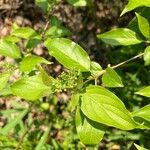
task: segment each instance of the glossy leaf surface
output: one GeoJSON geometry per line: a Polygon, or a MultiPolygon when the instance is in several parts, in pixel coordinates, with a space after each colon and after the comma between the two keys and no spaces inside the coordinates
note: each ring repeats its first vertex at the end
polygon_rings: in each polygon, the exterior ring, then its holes
{"type": "Polygon", "coordinates": [[[145,6],[150,7],[150,1],[148,0],[129,0],[128,4],[126,6],[122,12],[121,15],[123,15],[128,12],[138,7],[145,6]]]}
{"type": "Polygon", "coordinates": [[[108,44],[116,46],[118,45],[122,45],[126,46],[131,45],[138,44],[142,42],[142,40],[140,40],[137,36],[135,32],[127,28],[116,28],[118,29],[114,29],[110,31],[106,32],[102,34],[98,34],[100,35],[96,36],[104,42],[108,44]]]}
{"type": "Polygon", "coordinates": [[[109,67],[105,70],[107,71],[105,72],[102,78],[102,82],[105,86],[110,87],[123,87],[123,84],[120,77],[116,72],[116,71],[109,67]]]}
{"type": "Polygon", "coordinates": [[[45,85],[42,80],[41,76],[33,76],[29,77],[23,78],[15,82],[11,87],[12,93],[17,96],[18,96],[27,100],[36,100],[51,93],[51,88],[45,85]]]}
{"type": "Polygon", "coordinates": [[[136,12],[136,17],[137,15],[139,29],[144,36],[145,38],[149,39],[150,37],[150,26],[148,20],[142,16],[137,13],[136,12]]]}
{"type": "Polygon", "coordinates": [[[136,126],[136,125],[128,111],[123,104],[120,99],[111,92],[107,90],[104,88],[97,86],[89,86],[91,87],[87,87],[86,90],[85,94],[83,94],[81,102],[81,109],[86,116],[92,120],[103,124],[121,129],[126,130],[130,130],[135,128],[136,126]]]}
{"type": "Polygon", "coordinates": [[[72,41],[68,39],[62,38],[56,38],[52,39],[48,39],[45,43],[45,46],[48,48],[50,55],[54,56],[58,61],[66,67],[66,68],[79,70],[84,71],[89,71],[90,69],[90,60],[88,55],[79,45],[72,41]]]}
{"type": "Polygon", "coordinates": [[[76,114],[76,126],[78,134],[78,135],[82,143],[86,145],[95,145],[99,143],[102,139],[105,133],[105,130],[104,125],[98,123],[90,120],[91,119],[86,118],[79,108],[78,107],[76,114]]]}

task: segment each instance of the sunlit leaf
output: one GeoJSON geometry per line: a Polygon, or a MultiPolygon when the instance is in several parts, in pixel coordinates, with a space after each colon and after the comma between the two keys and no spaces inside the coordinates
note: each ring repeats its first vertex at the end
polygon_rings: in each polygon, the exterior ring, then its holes
{"type": "Polygon", "coordinates": [[[32,37],[35,37],[40,38],[38,34],[37,35],[36,31],[31,28],[27,27],[21,27],[19,28],[18,28],[12,32],[12,35],[18,37],[26,39],[28,39],[32,37]]]}
{"type": "Polygon", "coordinates": [[[133,112],[132,113],[133,117],[134,116],[140,117],[150,122],[150,104],[148,105],[147,105],[141,108],[140,109],[133,112]]]}
{"type": "Polygon", "coordinates": [[[79,70],[84,71],[90,71],[90,60],[88,54],[84,51],[82,47],[79,46],[79,45],[72,41],[68,39],[62,38],[56,38],[52,39],[49,39],[45,42],[45,46],[48,48],[50,55],[54,56],[58,61],[66,67],[66,68],[79,70]]]}
{"type": "Polygon", "coordinates": [[[106,32],[102,34],[97,35],[97,37],[103,41],[104,42],[108,44],[116,46],[119,45],[125,45],[123,46],[138,44],[142,42],[143,42],[136,34],[135,32],[127,28],[116,28],[118,29],[114,29],[110,31],[106,32]]]}
{"type": "Polygon", "coordinates": [[[1,55],[10,57],[15,58],[21,58],[21,54],[19,49],[16,45],[16,44],[13,43],[8,41],[2,40],[0,40],[0,53],[1,55]]]}
{"type": "Polygon", "coordinates": [[[149,7],[150,7],[150,1],[148,0],[129,0],[128,4],[126,6],[123,11],[122,10],[121,16],[130,11],[138,7],[144,6],[149,7]]]}
{"type": "Polygon", "coordinates": [[[102,82],[105,86],[110,87],[123,87],[123,84],[120,77],[116,72],[116,71],[109,67],[106,69],[106,71],[102,77],[102,82]]]}
{"type": "Polygon", "coordinates": [[[93,121],[85,117],[84,115],[78,107],[76,114],[76,126],[78,134],[79,137],[82,143],[86,145],[92,145],[90,146],[98,144],[102,139],[105,133],[105,129],[104,125],[101,124],[93,121]]]}
{"type": "Polygon", "coordinates": [[[18,96],[27,100],[38,100],[38,99],[51,93],[51,88],[45,85],[42,80],[41,76],[36,76],[38,75],[34,76],[23,78],[15,82],[11,87],[11,88],[13,95],[14,95],[18,96]]]}
{"type": "Polygon", "coordinates": [[[137,15],[139,29],[144,36],[148,39],[150,38],[150,26],[148,20],[142,16],[137,13],[136,12],[136,17],[137,15]]]}
{"type": "Polygon", "coordinates": [[[130,114],[120,99],[112,93],[104,88],[97,86],[91,86],[86,88],[86,91],[81,98],[81,109],[86,116],[92,120],[103,124],[121,129],[126,130],[130,130],[135,128],[136,126],[136,124],[132,118],[130,114]]]}
{"type": "Polygon", "coordinates": [[[138,145],[134,143],[134,144],[137,149],[138,150],[149,150],[145,148],[138,145]]]}
{"type": "Polygon", "coordinates": [[[148,86],[144,88],[137,92],[136,93],[136,94],[147,97],[150,97],[150,86],[148,86]]]}
{"type": "Polygon", "coordinates": [[[20,64],[20,67],[21,71],[25,71],[24,72],[28,71],[28,72],[32,71],[33,68],[37,65],[42,63],[46,64],[50,64],[52,63],[48,61],[42,57],[34,55],[28,55],[30,56],[26,56],[25,59],[24,57],[20,64]]]}
{"type": "Polygon", "coordinates": [[[0,90],[2,90],[6,85],[9,79],[10,75],[10,73],[8,72],[2,72],[4,73],[0,73],[0,90]]]}
{"type": "Polygon", "coordinates": [[[144,51],[144,57],[145,65],[150,65],[150,46],[148,46],[144,51]]]}

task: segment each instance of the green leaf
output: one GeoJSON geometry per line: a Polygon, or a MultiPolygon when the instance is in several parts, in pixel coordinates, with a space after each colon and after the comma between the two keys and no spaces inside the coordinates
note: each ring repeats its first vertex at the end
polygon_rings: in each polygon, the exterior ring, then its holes
{"type": "Polygon", "coordinates": [[[147,97],[150,97],[150,86],[148,86],[144,88],[137,92],[136,93],[136,94],[147,97]]]}
{"type": "Polygon", "coordinates": [[[91,61],[91,67],[90,71],[93,76],[96,76],[101,70],[102,72],[102,67],[97,63],[93,61],[91,61]]]}
{"type": "Polygon", "coordinates": [[[150,46],[146,47],[146,49],[144,51],[144,57],[145,65],[150,65],[150,46]]]}
{"type": "Polygon", "coordinates": [[[48,0],[35,0],[36,5],[39,7],[45,12],[48,10],[48,0]]]}
{"type": "Polygon", "coordinates": [[[49,51],[50,55],[54,56],[58,61],[66,67],[66,68],[79,70],[84,71],[90,71],[90,59],[88,55],[79,45],[72,41],[68,39],[62,38],[55,38],[53,39],[48,39],[45,43],[45,45],[49,51]]]}
{"type": "Polygon", "coordinates": [[[102,83],[107,87],[123,87],[123,84],[120,77],[116,72],[116,71],[109,67],[106,69],[106,71],[102,77],[102,83]]]}
{"type": "Polygon", "coordinates": [[[22,28],[18,28],[12,32],[12,35],[18,37],[22,38],[27,39],[34,37],[41,39],[40,38],[39,36],[36,32],[36,31],[31,28],[27,27],[20,27],[22,28]]]}
{"type": "Polygon", "coordinates": [[[70,35],[71,33],[68,29],[62,26],[54,26],[50,27],[46,32],[45,35],[50,37],[53,38],[60,37],[64,37],[70,35]]]}
{"type": "Polygon", "coordinates": [[[42,43],[43,42],[39,39],[36,38],[32,38],[28,40],[26,44],[26,48],[31,50],[35,48],[38,44],[42,43]]]}
{"type": "Polygon", "coordinates": [[[17,96],[18,96],[27,100],[38,100],[38,99],[51,93],[51,88],[45,85],[42,80],[41,76],[36,76],[38,75],[34,76],[23,78],[15,82],[11,87],[12,93],[17,96]]]}
{"type": "Polygon", "coordinates": [[[42,150],[43,147],[47,140],[51,127],[52,126],[49,126],[42,136],[38,144],[35,148],[35,150],[42,150]]]}
{"type": "Polygon", "coordinates": [[[52,63],[48,61],[42,57],[34,55],[29,55],[31,56],[28,56],[24,58],[23,59],[21,63],[20,62],[20,67],[21,71],[25,72],[28,71],[28,72],[32,71],[35,66],[41,64],[42,63],[46,64],[50,64],[52,63]]]}
{"type": "Polygon", "coordinates": [[[84,115],[79,108],[78,108],[76,112],[76,126],[78,135],[82,143],[86,145],[92,145],[90,146],[98,144],[102,139],[105,133],[105,130],[104,125],[100,124],[89,119],[84,116],[84,115]]]}
{"type": "Polygon", "coordinates": [[[123,11],[122,10],[121,16],[130,11],[138,7],[144,6],[149,7],[150,7],[150,1],[148,0],[129,0],[128,4],[126,6],[123,11]]]}
{"type": "Polygon", "coordinates": [[[69,4],[70,4],[76,7],[84,7],[90,4],[92,2],[89,0],[67,0],[69,4]]]}
{"type": "Polygon", "coordinates": [[[4,73],[0,73],[0,91],[4,88],[5,88],[6,85],[9,79],[10,75],[10,73],[6,72],[2,72],[4,73]]]}
{"type": "Polygon", "coordinates": [[[137,15],[139,29],[141,32],[145,37],[145,38],[149,39],[150,37],[150,26],[148,20],[137,13],[136,12],[136,17],[137,15]]]}
{"type": "Polygon", "coordinates": [[[6,41],[14,43],[16,43],[20,41],[20,38],[19,38],[15,36],[9,35],[5,37],[4,36],[3,40],[6,41]]]}
{"type": "Polygon", "coordinates": [[[115,95],[109,91],[104,88],[97,86],[91,86],[86,88],[86,91],[81,98],[81,109],[86,116],[90,119],[97,122],[110,126],[125,130],[130,130],[135,128],[136,126],[136,124],[128,111],[125,107],[121,100],[115,95]]]}
{"type": "Polygon", "coordinates": [[[0,54],[6,56],[14,58],[21,58],[21,54],[19,49],[16,45],[15,43],[14,45],[14,43],[3,40],[0,40],[0,54]]]}
{"type": "Polygon", "coordinates": [[[13,128],[14,130],[14,128],[22,119],[28,112],[30,110],[26,109],[24,110],[21,112],[20,112],[18,116],[10,120],[12,121],[8,122],[8,124],[4,126],[4,127],[0,129],[0,133],[4,135],[7,135],[13,128]]]}
{"type": "Polygon", "coordinates": [[[118,45],[122,45],[126,46],[131,45],[138,44],[142,42],[144,42],[138,38],[135,32],[127,28],[117,28],[102,34],[98,34],[100,35],[96,36],[104,42],[108,44],[116,46],[118,45]]]}
{"type": "Polygon", "coordinates": [[[147,105],[140,109],[136,111],[132,112],[132,116],[135,116],[140,117],[150,122],[150,104],[148,105],[147,105]]]}
{"type": "Polygon", "coordinates": [[[79,94],[73,94],[71,97],[71,98],[69,105],[70,109],[71,107],[71,111],[75,110],[75,109],[79,102],[80,96],[79,94]]]}
{"type": "Polygon", "coordinates": [[[149,150],[145,148],[138,145],[134,143],[134,145],[137,149],[138,150],[149,150]]]}
{"type": "Polygon", "coordinates": [[[54,83],[56,82],[56,78],[55,80],[52,76],[48,75],[46,71],[41,67],[39,67],[40,73],[42,80],[45,85],[50,86],[54,83]]]}

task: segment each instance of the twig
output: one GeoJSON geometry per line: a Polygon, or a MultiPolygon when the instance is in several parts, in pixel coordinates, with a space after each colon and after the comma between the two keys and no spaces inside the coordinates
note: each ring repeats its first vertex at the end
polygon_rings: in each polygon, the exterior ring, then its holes
{"type": "MultiPolygon", "coordinates": [[[[144,55],[144,53],[141,53],[129,59],[118,64],[111,67],[113,69],[115,69],[127,63],[140,57],[144,55]]],[[[98,78],[103,75],[106,71],[107,70],[103,70],[101,71],[94,77],[84,82],[84,84],[88,82],[93,80],[97,81],[98,78]]]]}

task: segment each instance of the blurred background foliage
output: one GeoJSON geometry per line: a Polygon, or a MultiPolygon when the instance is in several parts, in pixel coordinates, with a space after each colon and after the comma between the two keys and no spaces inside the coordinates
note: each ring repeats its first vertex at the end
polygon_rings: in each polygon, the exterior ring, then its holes
{"type": "MultiPolygon", "coordinates": [[[[111,47],[97,40],[96,34],[105,32],[115,27],[123,27],[127,26],[134,15],[132,12],[122,17],[119,17],[121,12],[127,1],[125,0],[91,0],[84,1],[78,0],[36,0],[36,2],[33,0],[0,0],[0,38],[4,37],[10,34],[14,21],[17,25],[22,26],[31,27],[40,32],[46,25],[47,21],[51,18],[50,23],[51,28],[46,33],[47,36],[53,35],[55,37],[66,36],[78,43],[88,52],[92,60],[98,62],[101,66],[105,67],[109,64],[116,64],[128,59],[136,54],[142,49],[134,47],[111,47]]],[[[70,103],[70,92],[63,92],[55,96],[51,95],[48,97],[42,99],[30,107],[31,111],[22,115],[23,120],[18,123],[17,120],[12,125],[14,128],[11,134],[6,136],[0,134],[0,149],[9,150],[14,149],[31,150],[35,149],[45,150],[54,149],[58,150],[65,149],[86,149],[79,140],[76,132],[74,119],[75,113],[72,109],[70,103]],[[41,149],[39,148],[42,143],[42,137],[45,138],[46,143],[41,149]],[[47,130],[50,130],[50,134],[46,136],[47,130]],[[18,147],[18,140],[20,144],[18,147]]],[[[123,88],[111,89],[125,104],[128,109],[132,111],[148,104],[148,98],[144,98],[136,95],[134,93],[143,87],[150,84],[150,80],[149,76],[150,72],[150,68],[143,66],[143,61],[138,59],[117,69],[117,71],[121,77],[125,87],[123,88]]],[[[103,140],[95,149],[110,150],[121,150],[134,149],[133,143],[136,143],[140,145],[146,145],[146,147],[150,149],[150,143],[149,139],[150,135],[149,131],[145,130],[135,130],[130,132],[122,131],[113,128],[109,128],[103,140]]],[[[0,126],[3,127],[7,122],[11,121],[20,116],[23,106],[29,107],[29,103],[22,101],[18,98],[0,97],[0,126]]],[[[65,69],[54,60],[56,59],[49,57],[42,44],[39,44],[34,50],[35,54],[43,57],[55,62],[52,66],[45,66],[46,71],[56,76],[57,76],[65,69]]],[[[0,56],[0,62],[6,61],[9,63],[13,61],[6,57],[0,56]]],[[[21,42],[20,47],[25,48],[21,42]]]]}

